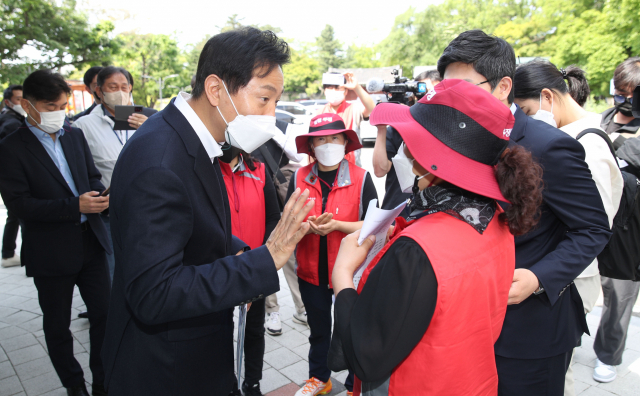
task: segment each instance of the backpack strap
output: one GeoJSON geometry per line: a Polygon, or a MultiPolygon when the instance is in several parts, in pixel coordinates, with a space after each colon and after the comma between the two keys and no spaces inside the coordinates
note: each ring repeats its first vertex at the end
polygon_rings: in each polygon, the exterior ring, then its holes
{"type": "Polygon", "coordinates": [[[616,152],[610,139],[606,132],[600,129],[596,128],[589,128],[577,134],[576,140],[578,140],[582,137],[587,134],[592,133],[599,135],[602,139],[604,139],[608,146],[615,160],[618,167],[619,167],[618,158],[617,160],[616,152]]]}

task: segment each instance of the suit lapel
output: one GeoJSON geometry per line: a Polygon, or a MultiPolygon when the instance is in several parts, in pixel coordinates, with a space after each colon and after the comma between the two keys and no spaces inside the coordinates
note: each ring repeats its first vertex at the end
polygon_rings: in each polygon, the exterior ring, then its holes
{"type": "Polygon", "coordinates": [[[228,200],[221,172],[217,161],[212,162],[194,129],[189,123],[184,116],[174,105],[174,99],[162,112],[165,120],[171,125],[181,138],[184,143],[188,153],[195,158],[194,167],[194,171],[198,177],[209,199],[212,204],[226,235],[227,229],[230,234],[230,214],[228,210],[228,200]]]}
{"type": "Polygon", "coordinates": [[[510,137],[510,141],[517,142],[525,137],[525,133],[527,120],[527,116],[518,106],[514,115],[515,121],[510,137]]]}
{"type": "Polygon", "coordinates": [[[80,182],[80,178],[77,172],[76,160],[76,156],[74,148],[71,141],[71,138],[68,134],[69,130],[65,130],[65,136],[59,137],[60,143],[62,147],[70,170],[77,189],[80,194],[82,190],[79,184],[80,182]]]}
{"type": "Polygon", "coordinates": [[[73,195],[74,194],[58,168],[40,142],[33,134],[29,128],[23,122],[23,125],[20,129],[22,139],[26,144],[27,148],[33,155],[51,174],[58,181],[67,189],[69,193],[73,195]]]}

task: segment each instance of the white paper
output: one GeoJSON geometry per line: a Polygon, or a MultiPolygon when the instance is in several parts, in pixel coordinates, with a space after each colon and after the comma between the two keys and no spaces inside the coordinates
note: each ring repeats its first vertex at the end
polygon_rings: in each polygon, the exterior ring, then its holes
{"type": "Polygon", "coordinates": [[[408,202],[403,202],[395,208],[390,210],[380,209],[376,207],[377,200],[373,199],[369,203],[366,216],[363,223],[358,242],[360,246],[369,235],[375,235],[376,240],[373,246],[370,250],[363,264],[355,271],[353,280],[356,290],[364,272],[372,260],[380,251],[384,247],[387,234],[389,228],[393,223],[396,217],[403,211],[408,202]]]}

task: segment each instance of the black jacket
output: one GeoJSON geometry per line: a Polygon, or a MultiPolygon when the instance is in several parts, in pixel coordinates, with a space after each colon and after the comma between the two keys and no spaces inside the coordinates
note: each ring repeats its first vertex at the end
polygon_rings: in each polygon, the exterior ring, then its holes
{"type": "MultiPolygon", "coordinates": [[[[7,208],[21,220],[22,238],[21,261],[26,267],[26,276],[57,276],[70,275],[78,272],[83,265],[83,244],[80,223],[79,198],[75,197],[59,170],[41,143],[23,121],[22,126],[0,142],[0,192],[7,208]]],[[[100,181],[101,175],[95,166],[87,143],[81,130],[65,126],[65,134],[59,138],[79,195],[91,191],[103,191],[104,187],[100,181]]],[[[112,253],[108,242],[106,229],[98,214],[87,214],[87,220],[100,243],[107,252],[112,253]]]]}
{"type": "Polygon", "coordinates": [[[105,383],[111,396],[126,395],[229,395],[234,382],[233,307],[255,298],[269,295],[279,290],[278,275],[270,253],[264,245],[239,256],[234,255],[245,245],[231,234],[230,210],[224,181],[217,158],[213,164],[194,130],[172,101],[164,110],[149,118],[125,145],[116,164],[111,185],[110,220],[116,263],[106,333],[102,353],[106,378],[105,383]]]}
{"type": "Polygon", "coordinates": [[[0,139],[4,138],[16,130],[21,126],[25,119],[25,117],[21,115],[9,107],[6,112],[0,116],[0,139]]]}
{"type": "Polygon", "coordinates": [[[544,170],[543,178],[544,184],[542,212],[538,225],[529,233],[515,238],[516,254],[516,268],[527,268],[535,274],[545,289],[543,294],[530,296],[520,304],[508,306],[502,331],[495,345],[496,354],[507,358],[532,359],[552,357],[576,348],[583,331],[588,333],[582,301],[573,282],[604,248],[611,234],[608,220],[602,201],[587,165],[584,161],[585,153],[581,144],[569,135],[540,121],[528,117],[518,108],[515,114],[515,124],[510,136],[511,143],[520,145],[529,150],[544,170]]]}

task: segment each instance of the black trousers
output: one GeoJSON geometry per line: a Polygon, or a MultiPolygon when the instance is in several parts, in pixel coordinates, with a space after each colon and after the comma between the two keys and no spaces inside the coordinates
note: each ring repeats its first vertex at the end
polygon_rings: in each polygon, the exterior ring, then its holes
{"type": "Polygon", "coordinates": [[[573,350],[552,357],[540,359],[518,359],[495,356],[499,381],[498,396],[563,396],[564,392],[565,376],[571,360],[573,350]]]}
{"type": "Polygon", "coordinates": [[[18,234],[19,228],[19,221],[13,212],[7,210],[7,217],[4,229],[3,239],[2,246],[2,258],[4,259],[13,257],[15,255],[16,245],[16,239],[18,234]]]}
{"type": "Polygon", "coordinates": [[[265,321],[265,302],[264,298],[252,303],[251,307],[247,314],[245,333],[244,356],[245,370],[245,378],[244,382],[248,385],[257,385],[262,378],[263,361],[265,348],[265,329],[264,325],[265,321]]]}
{"type": "MultiPolygon", "coordinates": [[[[309,360],[309,377],[314,377],[324,382],[329,380],[331,373],[327,363],[332,331],[332,317],[331,317],[333,290],[328,288],[326,285],[316,286],[303,280],[298,278],[301,296],[303,302],[307,313],[307,319],[310,330],[309,343],[310,341],[309,360]]],[[[350,371],[344,384],[348,391],[353,391],[353,374],[350,371]]]]}
{"type": "Polygon", "coordinates": [[[93,377],[93,383],[100,384],[104,382],[104,372],[100,355],[105,333],[110,287],[105,251],[90,228],[83,232],[83,266],[78,274],[55,277],[34,277],[34,283],[38,291],[39,303],[43,313],[43,329],[48,351],[53,365],[64,387],[78,386],[84,383],[84,374],[80,365],[74,356],[72,334],[70,330],[71,312],[74,285],[78,286],[80,293],[87,307],[90,325],[90,367],[93,377]]]}

